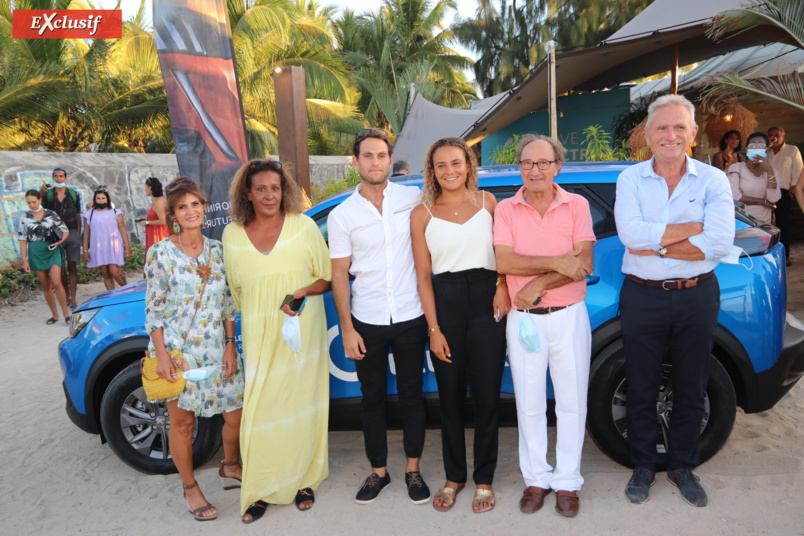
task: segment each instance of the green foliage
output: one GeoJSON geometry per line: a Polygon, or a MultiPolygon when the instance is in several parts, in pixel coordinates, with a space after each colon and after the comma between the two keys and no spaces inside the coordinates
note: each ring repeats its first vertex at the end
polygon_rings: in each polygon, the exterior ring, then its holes
{"type": "Polygon", "coordinates": [[[545,58],[544,44],[550,40],[556,40],[559,49],[566,49],[593,44],[611,35],[650,4],[653,0],[564,0],[560,2],[553,0],[527,0],[519,2],[510,2],[506,0],[479,0],[475,18],[458,20],[453,29],[457,41],[477,54],[478,59],[474,66],[475,79],[486,97],[511,89],[521,83],[525,76],[545,58]]]}
{"type": "Polygon", "coordinates": [[[14,267],[11,267],[0,271],[0,298],[6,298],[17,293],[27,290],[35,290],[38,286],[38,279],[34,273],[26,273],[14,267]]]}
{"type": "Polygon", "coordinates": [[[314,184],[311,188],[311,202],[314,205],[331,196],[341,191],[358,185],[361,180],[359,173],[355,168],[350,166],[346,169],[344,178],[339,179],[328,177],[323,188],[314,184]]]}
{"type": "Polygon", "coordinates": [[[490,158],[492,163],[497,165],[508,164],[516,164],[516,152],[519,145],[520,135],[514,134],[512,140],[508,140],[504,145],[498,146],[493,150],[490,158]]]}
{"type": "Polygon", "coordinates": [[[587,145],[585,161],[621,161],[630,159],[630,151],[627,141],[623,140],[616,142],[612,146],[612,139],[610,134],[603,129],[601,125],[591,125],[583,130],[585,137],[582,143],[587,145]]]}

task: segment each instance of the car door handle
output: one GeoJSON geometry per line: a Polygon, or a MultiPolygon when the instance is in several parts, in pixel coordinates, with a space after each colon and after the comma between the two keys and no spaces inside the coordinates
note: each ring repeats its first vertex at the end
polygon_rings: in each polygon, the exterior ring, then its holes
{"type": "Polygon", "coordinates": [[[600,280],[600,276],[598,275],[587,275],[586,278],[586,284],[588,285],[592,285],[597,284],[600,280]]]}

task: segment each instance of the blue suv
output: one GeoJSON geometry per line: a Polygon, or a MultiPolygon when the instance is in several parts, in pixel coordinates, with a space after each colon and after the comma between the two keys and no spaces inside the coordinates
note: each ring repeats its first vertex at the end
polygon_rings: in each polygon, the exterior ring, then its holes
{"type": "MultiPolygon", "coordinates": [[[[701,424],[700,453],[702,462],[714,455],[725,443],[733,426],[738,404],[747,413],[768,410],[804,375],[804,326],[786,312],[786,278],[783,246],[778,243],[778,228],[763,224],[735,206],[736,243],[751,256],[742,258],[740,265],[720,264],[716,270],[721,288],[721,306],[706,400],[706,412],[701,424]]],[[[68,414],[77,427],[100,436],[125,463],[146,473],[174,473],[167,440],[170,423],[165,405],[148,402],[142,389],[138,363],[148,345],[144,314],[145,281],[98,295],[80,306],[71,317],[70,336],[58,345],[68,414]]],[[[613,213],[616,179],[627,163],[566,163],[556,180],[564,189],[584,196],[589,202],[598,243],[595,248],[595,274],[587,278],[587,306],[593,332],[587,427],[592,439],[605,454],[623,465],[630,465],[627,437],[626,399],[628,388],[624,372],[624,356],[618,305],[619,292],[624,277],[620,270],[624,248],[618,238],[613,213]]],[[[331,426],[360,428],[359,409],[360,390],[353,361],[344,357],[336,308],[329,292],[325,297],[330,359],[331,426]]],[[[512,196],[523,183],[517,166],[496,166],[479,169],[479,187],[502,199],[512,196]]],[[[194,462],[203,465],[220,448],[220,418],[197,419],[193,448],[194,462]]],[[[672,416],[673,395],[670,377],[671,364],[666,364],[662,387],[657,394],[657,451],[665,453],[667,425],[672,416]]],[[[327,214],[352,192],[347,190],[324,201],[307,212],[327,239],[327,214]]],[[[424,372],[424,386],[431,420],[437,420],[437,386],[428,352],[424,372]]],[[[506,366],[501,395],[504,421],[515,420],[511,371],[506,366]]],[[[389,369],[389,395],[396,394],[393,369],[389,369]]],[[[422,177],[413,176],[402,183],[421,187],[422,177]]],[[[398,410],[391,396],[390,419],[398,410]]]]}

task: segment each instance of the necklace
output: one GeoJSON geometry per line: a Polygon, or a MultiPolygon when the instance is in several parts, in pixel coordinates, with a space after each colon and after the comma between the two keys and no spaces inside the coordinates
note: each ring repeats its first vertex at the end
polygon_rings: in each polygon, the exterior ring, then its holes
{"type": "MultiPolygon", "coordinates": [[[[211,273],[211,269],[209,255],[207,264],[200,264],[199,259],[201,252],[198,256],[194,258],[187,254],[183,246],[181,238],[182,232],[178,233],[179,246],[182,252],[187,256],[191,258],[195,261],[196,265],[196,269],[199,276],[203,281],[207,281],[211,273]]],[[[206,239],[204,239],[204,247],[208,246],[206,239]]]]}

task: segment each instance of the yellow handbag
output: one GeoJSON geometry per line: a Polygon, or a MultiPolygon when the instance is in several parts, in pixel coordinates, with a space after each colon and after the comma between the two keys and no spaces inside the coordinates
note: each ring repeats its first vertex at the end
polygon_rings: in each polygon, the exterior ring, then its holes
{"type": "MultiPolygon", "coordinates": [[[[185,388],[186,380],[181,374],[177,374],[175,383],[169,382],[157,374],[156,370],[158,362],[157,358],[151,358],[149,352],[145,351],[145,357],[140,360],[140,366],[144,390],[149,401],[169,399],[179,396],[185,388]]],[[[183,347],[186,343],[191,328],[201,303],[208,279],[204,277],[204,283],[191,321],[180,350],[173,350],[168,352],[175,369],[180,372],[189,368],[183,357],[183,347]]]]}
{"type": "Polygon", "coordinates": [[[186,380],[180,375],[177,376],[175,383],[169,382],[157,374],[156,370],[158,361],[155,357],[151,358],[149,352],[146,351],[146,355],[141,359],[140,366],[144,390],[149,401],[173,398],[181,394],[185,387],[186,380]]]}

